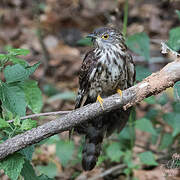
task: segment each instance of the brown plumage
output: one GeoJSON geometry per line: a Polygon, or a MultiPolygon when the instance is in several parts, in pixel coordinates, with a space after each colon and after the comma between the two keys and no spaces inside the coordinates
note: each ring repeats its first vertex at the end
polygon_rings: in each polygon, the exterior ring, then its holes
{"type": "MultiPolygon", "coordinates": [[[[135,80],[135,70],[133,61],[131,56],[128,52],[122,35],[117,29],[103,27],[95,30],[93,34],[89,35],[92,39],[94,46],[92,50],[87,53],[84,59],[80,70],[79,81],[79,89],[76,101],[75,108],[78,108],[87,104],[92,103],[96,101],[98,94],[103,98],[113,94],[119,89],[123,90],[132,86],[135,80]]],[[[124,127],[127,121],[129,116],[130,110],[124,111],[123,109],[119,109],[102,115],[78,126],[74,128],[78,133],[85,134],[85,144],[83,149],[82,164],[84,170],[89,170],[93,169],[96,164],[99,154],[100,156],[101,146],[102,142],[105,135],[107,136],[112,134],[116,130],[121,131],[124,127]]]]}

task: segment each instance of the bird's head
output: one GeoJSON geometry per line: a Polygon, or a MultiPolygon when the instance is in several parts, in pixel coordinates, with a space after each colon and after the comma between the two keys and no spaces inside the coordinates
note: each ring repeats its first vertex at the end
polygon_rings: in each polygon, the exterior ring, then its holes
{"type": "Polygon", "coordinates": [[[113,45],[124,43],[124,39],[122,33],[116,29],[112,28],[104,27],[100,27],[102,28],[97,28],[93,33],[88,35],[87,37],[92,38],[93,43],[96,47],[103,48],[108,48],[112,46],[113,45]]]}

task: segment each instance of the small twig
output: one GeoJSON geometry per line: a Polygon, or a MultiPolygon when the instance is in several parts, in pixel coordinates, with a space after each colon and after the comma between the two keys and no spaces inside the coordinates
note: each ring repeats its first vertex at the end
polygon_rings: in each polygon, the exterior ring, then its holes
{"type": "MultiPolygon", "coordinates": [[[[43,116],[49,116],[60,115],[64,115],[69,113],[70,112],[72,111],[56,111],[54,112],[50,112],[35,114],[29,115],[22,117],[20,117],[20,120],[24,120],[25,119],[38,117],[43,116]]],[[[9,123],[10,123],[14,121],[14,119],[10,120],[6,121],[9,123]]]]}
{"type": "Polygon", "coordinates": [[[107,170],[102,173],[97,175],[97,176],[90,178],[88,179],[91,180],[99,180],[97,179],[102,178],[110,174],[115,171],[126,168],[128,166],[124,164],[120,164],[118,165],[113,167],[107,170]]]}

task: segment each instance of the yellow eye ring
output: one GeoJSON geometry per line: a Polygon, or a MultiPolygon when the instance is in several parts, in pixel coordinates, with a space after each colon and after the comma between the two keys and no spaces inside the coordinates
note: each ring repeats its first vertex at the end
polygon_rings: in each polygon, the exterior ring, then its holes
{"type": "Polygon", "coordinates": [[[109,35],[107,34],[104,35],[100,38],[107,40],[109,37],[109,35]]]}

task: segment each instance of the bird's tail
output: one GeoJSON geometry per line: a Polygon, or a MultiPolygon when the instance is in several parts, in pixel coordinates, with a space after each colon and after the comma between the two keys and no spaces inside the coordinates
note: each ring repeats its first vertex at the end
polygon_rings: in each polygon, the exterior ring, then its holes
{"type": "Polygon", "coordinates": [[[88,124],[89,127],[85,130],[87,130],[85,138],[85,143],[83,149],[82,160],[82,164],[83,168],[85,171],[92,170],[96,164],[97,161],[101,151],[101,147],[103,139],[105,132],[104,126],[102,122],[102,117],[99,117],[92,121],[88,124]]]}

